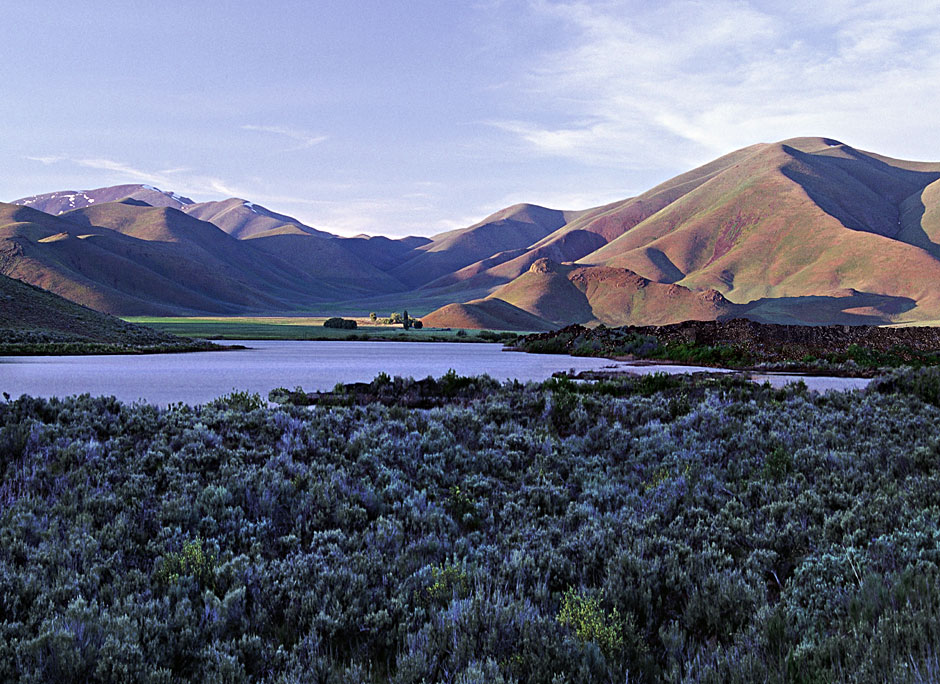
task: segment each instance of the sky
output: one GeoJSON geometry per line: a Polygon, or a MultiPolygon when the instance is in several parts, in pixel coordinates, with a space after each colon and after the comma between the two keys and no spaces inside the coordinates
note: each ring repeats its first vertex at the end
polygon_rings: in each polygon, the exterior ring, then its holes
{"type": "Polygon", "coordinates": [[[163,2],[0,0],[0,202],[57,190],[80,190],[124,183],[147,183],[203,201],[240,197],[338,234],[428,235],[469,225],[508,205],[526,201],[560,209],[583,209],[636,195],[679,173],[744,146],[806,135],[831,137],[856,147],[903,159],[940,161],[940,0],[912,4],[884,1],[792,0],[788,3],[720,0],[601,1],[539,0],[356,0],[163,2]]]}

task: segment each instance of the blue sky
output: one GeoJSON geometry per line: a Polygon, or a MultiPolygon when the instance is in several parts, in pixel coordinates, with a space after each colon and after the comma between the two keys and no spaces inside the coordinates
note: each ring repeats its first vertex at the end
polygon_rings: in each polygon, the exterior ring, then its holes
{"type": "Polygon", "coordinates": [[[680,172],[745,145],[801,135],[830,136],[857,147],[901,158],[940,161],[940,0],[918,3],[915,10],[894,1],[795,0],[787,3],[716,0],[643,2],[372,0],[288,2],[3,2],[0,45],[0,201],[62,189],[84,189],[129,182],[146,182],[204,201],[237,195],[341,234],[429,234],[470,224],[511,203],[527,201],[558,208],[585,208],[637,194],[680,172]]]}

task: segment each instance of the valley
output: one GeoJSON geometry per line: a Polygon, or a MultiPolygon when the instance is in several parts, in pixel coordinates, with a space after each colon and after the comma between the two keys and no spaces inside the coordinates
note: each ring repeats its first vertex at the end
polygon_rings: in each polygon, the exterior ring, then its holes
{"type": "Polygon", "coordinates": [[[639,195],[600,207],[574,211],[521,204],[507,207],[470,226],[428,237],[338,237],[244,199],[201,203],[151,186],[129,185],[27,197],[0,206],[0,271],[95,309],[123,316],[367,316],[370,311],[408,310],[440,328],[483,328],[525,331],[551,330],[568,324],[651,325],[742,317],[769,324],[925,324],[940,318],[940,163],[909,162],[859,150],[829,138],[798,138],[743,148],[667,181],[639,195]]]}
{"type": "Polygon", "coordinates": [[[893,160],[820,137],[746,147],[626,200],[577,212],[514,204],[471,226],[424,238],[338,237],[241,198],[202,203],[143,184],[39,195],[0,205],[0,420],[2,531],[15,553],[0,554],[0,596],[31,598],[0,605],[0,679],[115,679],[260,681],[269,674],[300,682],[316,671],[323,681],[910,681],[908,666],[931,668],[940,600],[930,586],[940,572],[927,518],[937,478],[940,337],[930,323],[940,320],[940,165],[893,160]],[[116,354],[233,349],[234,353],[116,354]],[[348,319],[349,329],[323,325],[336,315],[348,319]],[[419,329],[391,323],[406,311],[419,329]]]}
{"type": "Polygon", "coordinates": [[[931,3],[565,0],[442,2],[274,2],[222,3],[8,2],[3,7],[0,205],[0,684],[885,684],[940,684],[940,129],[935,125],[940,77],[940,0],[931,3]]]}
{"type": "Polygon", "coordinates": [[[373,323],[367,318],[356,319],[357,327],[353,329],[331,329],[324,326],[325,317],[142,317],[125,317],[128,322],[153,328],[160,331],[187,338],[240,340],[323,340],[425,342],[441,341],[454,342],[507,342],[516,338],[517,334],[509,331],[477,330],[461,328],[425,328],[404,330],[402,325],[373,323]]]}

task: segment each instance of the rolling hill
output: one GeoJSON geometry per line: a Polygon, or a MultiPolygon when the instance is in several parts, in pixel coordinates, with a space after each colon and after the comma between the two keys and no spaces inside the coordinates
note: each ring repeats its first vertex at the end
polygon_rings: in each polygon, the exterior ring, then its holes
{"type": "Polygon", "coordinates": [[[144,346],[165,345],[185,345],[187,341],[147,327],[132,324],[113,317],[76,304],[45,290],[5,276],[0,276],[0,351],[6,351],[8,345],[50,343],[102,343],[112,345],[144,346]]]}
{"type": "Polygon", "coordinates": [[[245,238],[287,226],[293,227],[306,234],[324,237],[333,237],[330,233],[312,228],[291,217],[277,213],[251,202],[236,198],[232,198],[223,201],[199,203],[181,207],[182,211],[198,219],[214,224],[235,238],[245,238]]]}
{"type": "Polygon", "coordinates": [[[458,322],[470,318],[470,311],[479,311],[484,305],[489,306],[487,326],[502,329],[520,329],[521,313],[529,314],[556,327],[573,323],[619,325],[658,325],[684,320],[721,320],[743,313],[743,307],[731,303],[715,290],[695,292],[679,285],[654,282],[623,268],[563,265],[544,258],[535,261],[526,273],[498,289],[488,297],[463,304],[470,310],[454,308],[462,305],[451,305],[435,311],[423,320],[458,328],[458,322]]]}
{"type": "Polygon", "coordinates": [[[565,220],[561,226],[532,244],[512,251],[500,251],[428,284],[428,288],[453,287],[474,289],[498,287],[522,275],[539,259],[548,258],[558,262],[573,262],[588,256],[683,195],[745,158],[761,147],[757,145],[726,155],[715,161],[670,180],[637,197],[579,212],[560,212],[565,220]]]}
{"type": "Polygon", "coordinates": [[[564,226],[571,217],[572,213],[521,203],[502,210],[469,227],[436,235],[428,243],[417,248],[417,254],[391,270],[391,274],[410,287],[420,287],[470,265],[508,251],[527,249],[551,233],[564,226]]]}
{"type": "Polygon", "coordinates": [[[940,164],[907,163],[861,152],[830,139],[803,138],[763,146],[582,259],[578,263],[628,268],[652,279],[674,282],[695,289],[714,288],[735,302],[812,296],[845,297],[848,303],[858,295],[877,295],[915,300],[916,305],[902,313],[908,320],[930,320],[940,317],[936,287],[940,269],[932,239],[934,204],[929,213],[923,200],[933,201],[933,186],[940,177],[940,164]]]}
{"type": "Polygon", "coordinates": [[[466,328],[508,330],[543,331],[553,330],[557,326],[550,321],[539,317],[497,298],[486,298],[463,303],[448,304],[422,318],[424,326],[440,328],[466,328]]]}
{"type": "Polygon", "coordinates": [[[98,309],[128,314],[358,312],[402,306],[419,315],[440,306],[429,319],[451,328],[462,324],[514,328],[584,322],[649,324],[743,316],[764,322],[809,323],[923,323],[940,320],[940,163],[909,162],[862,151],[828,138],[797,138],[745,147],[669,180],[637,196],[582,211],[565,211],[525,204],[510,206],[468,227],[425,238],[337,237],[239,198],[202,203],[148,186],[130,185],[79,192],[57,192],[16,201],[47,213],[0,204],[0,272],[26,280],[98,309]]]}
{"type": "Polygon", "coordinates": [[[115,314],[235,313],[302,306],[311,299],[309,292],[323,292],[327,286],[305,273],[274,260],[209,224],[167,207],[151,207],[119,202],[99,205],[54,217],[29,208],[0,203],[0,272],[51,291],[97,310],[115,314]]]}
{"type": "Polygon", "coordinates": [[[163,191],[150,185],[132,184],[125,184],[82,191],[65,190],[26,197],[12,201],[11,204],[26,206],[53,215],[59,215],[75,209],[81,209],[96,204],[101,204],[129,199],[140,201],[155,207],[172,207],[178,209],[194,204],[192,200],[172,192],[163,191]]]}
{"type": "Polygon", "coordinates": [[[199,203],[173,192],[161,190],[151,185],[126,184],[83,191],[61,191],[17,199],[10,203],[29,207],[54,215],[60,215],[73,210],[124,200],[135,200],[154,207],[166,207],[173,208],[213,224],[237,238],[245,237],[288,225],[298,226],[310,234],[333,237],[329,233],[306,226],[295,218],[274,212],[260,205],[236,198],[219,201],[199,203]]]}
{"type": "MultiPolygon", "coordinates": [[[[169,267],[169,272],[178,274],[178,284],[193,293],[155,299],[149,295],[129,301],[124,294],[90,299],[90,294],[62,288],[63,295],[117,313],[289,313],[326,300],[340,301],[401,292],[408,288],[387,272],[413,256],[418,248],[430,242],[429,238],[411,237],[395,240],[383,237],[342,238],[311,227],[291,217],[241,199],[201,203],[146,185],[123,185],[80,192],[66,191],[18,199],[13,204],[41,210],[83,227],[107,228],[148,242],[187,243],[190,250],[176,250],[177,268],[169,267]],[[219,281],[210,285],[192,273],[194,268],[219,281]],[[148,298],[154,304],[151,311],[140,310],[148,298]],[[165,209],[164,213],[145,211],[150,207],[165,209]]],[[[43,269],[35,263],[30,268],[18,270],[18,277],[34,282],[43,269]]],[[[160,274],[168,271],[167,265],[155,268],[160,274]]],[[[154,264],[140,264],[150,271],[154,264]]],[[[67,227],[56,230],[68,233],[67,227]]],[[[100,289],[109,290],[105,282],[100,289]]]]}
{"type": "MultiPolygon", "coordinates": [[[[605,244],[573,260],[577,266],[625,269],[658,284],[676,284],[691,291],[716,291],[737,307],[735,314],[766,322],[837,323],[923,322],[940,320],[938,245],[940,241],[940,164],[901,161],[857,150],[830,138],[799,138],[778,143],[750,146],[667,182],[638,197],[584,213],[521,255],[523,261],[561,236],[582,231],[603,237],[605,244]]],[[[505,284],[513,294],[512,302],[537,315],[544,313],[541,302],[546,299],[565,300],[570,316],[587,316],[587,308],[569,288],[567,297],[526,272],[505,284]]],[[[499,283],[501,265],[478,264],[462,270],[469,285],[487,276],[489,284],[499,283]]],[[[598,319],[613,325],[615,307],[602,312],[598,319]]]]}

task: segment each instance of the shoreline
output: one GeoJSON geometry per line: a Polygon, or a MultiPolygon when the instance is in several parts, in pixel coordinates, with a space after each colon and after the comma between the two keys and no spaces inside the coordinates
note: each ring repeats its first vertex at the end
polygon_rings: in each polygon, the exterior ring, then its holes
{"type": "Polygon", "coordinates": [[[773,367],[764,367],[752,364],[742,366],[724,365],[718,365],[705,362],[699,362],[692,364],[684,361],[649,359],[639,359],[628,356],[613,355],[602,357],[621,363],[629,363],[638,367],[657,366],[699,366],[707,368],[721,369],[730,372],[752,373],[763,375],[804,375],[810,377],[833,377],[870,379],[875,377],[886,369],[873,369],[859,368],[855,371],[844,368],[822,368],[815,366],[802,365],[795,361],[793,366],[781,367],[777,365],[773,367]]]}
{"type": "Polygon", "coordinates": [[[587,327],[572,325],[554,332],[523,336],[514,346],[521,351],[578,356],[594,356],[641,366],[658,365],[689,365],[733,370],[764,375],[799,375],[810,377],[871,378],[892,368],[940,365],[940,328],[916,328],[886,329],[875,326],[802,326],[759,323],[745,319],[733,319],[725,321],[690,321],[660,326],[587,327]]]}
{"type": "Polygon", "coordinates": [[[58,356],[126,356],[188,353],[241,351],[249,348],[242,345],[223,345],[210,342],[203,345],[198,344],[141,346],[137,347],[105,343],[89,342],[60,342],[56,343],[0,343],[0,357],[24,357],[35,356],[39,357],[58,356]]]}
{"type": "Polygon", "coordinates": [[[778,389],[793,383],[802,383],[811,392],[863,390],[878,376],[839,375],[819,373],[811,375],[797,372],[766,371],[761,369],[738,369],[703,366],[692,366],[680,363],[659,364],[655,363],[638,363],[628,362],[631,366],[619,368],[611,367],[573,373],[569,371],[560,371],[553,374],[554,378],[592,382],[614,382],[626,379],[635,379],[657,375],[664,375],[671,377],[682,375],[695,380],[719,380],[736,377],[758,384],[768,383],[778,389]],[[644,373],[641,369],[654,367],[659,370],[644,373]],[[663,369],[663,367],[678,367],[674,373],[663,369]]]}

